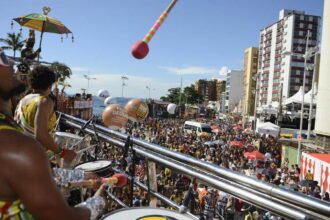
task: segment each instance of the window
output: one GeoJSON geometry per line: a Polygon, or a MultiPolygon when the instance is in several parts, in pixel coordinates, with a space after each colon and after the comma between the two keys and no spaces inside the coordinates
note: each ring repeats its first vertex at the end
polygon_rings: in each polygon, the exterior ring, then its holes
{"type": "Polygon", "coordinates": [[[299,36],[303,36],[304,32],[303,31],[299,31],[299,36]]]}
{"type": "Polygon", "coordinates": [[[314,18],[311,16],[309,16],[309,21],[312,22],[313,22],[314,18]]]}
{"type": "Polygon", "coordinates": [[[313,24],[308,24],[308,29],[312,29],[313,28],[313,24]]]}
{"type": "Polygon", "coordinates": [[[300,20],[304,20],[304,15],[300,15],[300,20]]]}
{"type": "Polygon", "coordinates": [[[299,26],[300,28],[304,28],[304,23],[300,23],[299,26]]]}

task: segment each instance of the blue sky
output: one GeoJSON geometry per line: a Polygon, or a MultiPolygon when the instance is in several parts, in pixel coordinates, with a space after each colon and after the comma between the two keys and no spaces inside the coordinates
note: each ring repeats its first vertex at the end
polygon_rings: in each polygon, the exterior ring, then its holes
{"type": "MultiPolygon", "coordinates": [[[[149,93],[145,86],[151,86],[151,98],[158,98],[166,93],[169,88],[178,87],[182,78],[183,86],[189,85],[201,78],[208,79],[220,77],[219,73],[222,68],[238,69],[242,68],[242,62],[245,48],[258,45],[260,29],[276,21],[280,10],[284,8],[304,11],[308,14],[323,16],[323,0],[179,0],[168,17],[149,44],[150,51],[147,57],[142,60],[137,60],[131,56],[131,47],[136,40],[141,40],[170,2],[170,0],[57,0],[50,1],[24,0],[1,0],[0,27],[0,37],[6,37],[6,33],[19,31],[20,26],[16,23],[11,31],[10,19],[34,12],[41,12],[43,6],[51,6],[50,16],[58,18],[74,33],[75,39],[74,44],[69,37],[61,44],[60,35],[45,33],[43,38],[42,55],[44,61],[60,61],[71,67],[74,74],[69,82],[73,88],[67,91],[71,93],[87,87],[87,80],[83,78],[84,73],[98,79],[91,81],[89,91],[95,94],[99,89],[107,89],[111,96],[121,96],[121,76],[125,75],[129,78],[124,89],[124,97],[147,97],[149,93]]],[[[28,29],[23,27],[23,34],[25,38],[28,34],[28,29]]],[[[36,32],[37,40],[35,49],[39,42],[39,33],[36,32]]],[[[12,55],[9,50],[7,54],[12,55]]]]}

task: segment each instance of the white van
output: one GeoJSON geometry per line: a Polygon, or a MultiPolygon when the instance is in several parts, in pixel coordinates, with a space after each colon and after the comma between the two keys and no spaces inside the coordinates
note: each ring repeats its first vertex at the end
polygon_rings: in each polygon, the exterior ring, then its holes
{"type": "Polygon", "coordinates": [[[188,133],[192,133],[194,131],[199,135],[203,133],[206,133],[211,134],[212,130],[210,125],[205,123],[202,123],[194,121],[185,121],[183,128],[184,132],[188,133]]]}

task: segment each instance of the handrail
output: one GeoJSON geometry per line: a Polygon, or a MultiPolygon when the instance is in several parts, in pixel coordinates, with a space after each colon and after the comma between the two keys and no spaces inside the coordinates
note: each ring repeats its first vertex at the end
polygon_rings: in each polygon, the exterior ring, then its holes
{"type": "MultiPolygon", "coordinates": [[[[244,200],[258,206],[272,211],[282,216],[298,219],[305,219],[309,216],[313,216],[316,218],[327,219],[330,209],[329,204],[323,201],[273,186],[232,171],[204,162],[198,160],[192,157],[172,151],[163,147],[145,142],[137,139],[132,139],[134,144],[140,147],[140,148],[135,147],[136,151],[143,156],[153,159],[157,162],[161,163],[173,168],[173,165],[165,163],[171,160],[175,163],[183,162],[185,165],[190,166],[187,170],[184,166],[176,167],[175,165],[175,169],[185,172],[194,171],[196,175],[196,171],[190,168],[197,167],[201,169],[206,173],[210,173],[231,182],[241,184],[243,192],[250,195],[249,199],[243,195],[238,196],[237,187],[231,194],[240,198],[246,198],[244,200]],[[248,187],[263,194],[265,198],[261,198],[260,194],[255,195],[244,188],[248,187]],[[282,204],[289,204],[292,209],[298,213],[290,213],[290,210],[283,209],[284,205],[282,204]],[[170,159],[165,161],[162,160],[155,160],[161,156],[170,159]],[[152,155],[156,155],[156,154],[160,155],[155,159],[152,155]],[[265,208],[264,204],[273,206],[265,208]],[[286,213],[283,213],[288,211],[289,215],[288,217],[286,213]],[[262,205],[259,201],[263,201],[262,205]],[[252,198],[256,196],[257,199],[252,198]],[[299,215],[303,213],[305,215],[299,215]]],[[[122,146],[122,141],[126,140],[127,135],[114,131],[99,125],[95,125],[101,139],[108,141],[118,146],[122,146]]],[[[62,114],[61,121],[76,128],[80,128],[86,121],[68,115],[62,114]]],[[[207,176],[204,173],[204,176],[197,175],[199,179],[205,181],[214,186],[228,192],[229,188],[216,178],[207,176]]],[[[86,132],[93,133],[92,127],[87,125],[86,132]]]]}

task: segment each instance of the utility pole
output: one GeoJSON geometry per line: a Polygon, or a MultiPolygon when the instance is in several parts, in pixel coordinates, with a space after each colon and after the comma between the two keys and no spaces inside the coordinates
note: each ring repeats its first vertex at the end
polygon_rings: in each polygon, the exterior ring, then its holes
{"type": "Polygon", "coordinates": [[[125,85],[126,87],[125,80],[128,80],[128,77],[125,76],[121,76],[122,82],[122,97],[124,97],[124,87],[125,85]]]}
{"type": "Polygon", "coordinates": [[[181,119],[181,99],[182,91],[181,93],[182,89],[182,78],[181,76],[181,80],[179,94],[179,116],[181,119]]]}
{"type": "Polygon", "coordinates": [[[84,75],[84,78],[87,79],[88,83],[87,88],[87,93],[89,93],[89,88],[90,80],[96,80],[96,78],[90,77],[88,76],[90,75],[84,75]]]}
{"type": "Polygon", "coordinates": [[[313,108],[314,92],[315,87],[314,83],[315,85],[316,71],[316,65],[317,55],[315,52],[314,59],[313,73],[312,82],[311,95],[311,99],[309,109],[308,126],[307,138],[309,141],[310,137],[311,130],[312,116],[313,108]]]}
{"type": "Polygon", "coordinates": [[[281,132],[281,127],[283,119],[282,110],[282,103],[283,89],[283,85],[281,82],[280,87],[280,91],[279,104],[278,113],[277,120],[277,124],[280,128],[280,130],[279,135],[281,132]]]}
{"type": "Polygon", "coordinates": [[[254,132],[256,132],[256,128],[257,122],[256,116],[257,112],[258,100],[259,88],[258,90],[259,85],[259,81],[260,73],[256,73],[256,75],[254,76],[256,76],[255,80],[256,80],[255,97],[254,110],[254,123],[253,128],[254,132]]]}
{"type": "Polygon", "coordinates": [[[306,45],[304,59],[304,69],[303,80],[302,91],[303,89],[302,98],[301,108],[300,117],[300,124],[298,141],[298,145],[297,160],[297,164],[300,165],[301,144],[302,140],[303,119],[304,115],[304,104],[305,86],[307,65],[308,55],[308,49],[310,33],[310,30],[308,30],[307,35],[306,45]]]}

